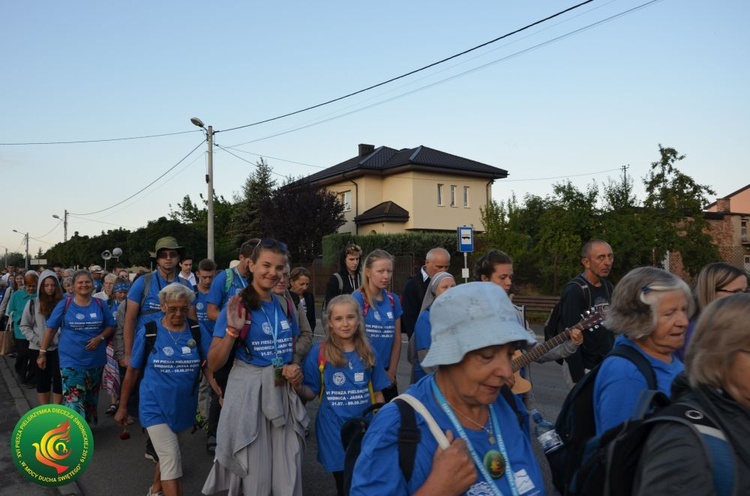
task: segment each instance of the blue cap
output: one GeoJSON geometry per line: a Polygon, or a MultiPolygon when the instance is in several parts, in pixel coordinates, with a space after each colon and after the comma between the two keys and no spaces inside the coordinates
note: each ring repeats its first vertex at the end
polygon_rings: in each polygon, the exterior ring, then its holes
{"type": "Polygon", "coordinates": [[[532,345],[536,341],[520,322],[519,315],[503,289],[491,282],[472,282],[454,287],[440,295],[432,305],[430,312],[431,334],[431,346],[422,364],[429,367],[460,363],[466,353],[491,346],[496,346],[514,342],[524,342],[532,345]]]}

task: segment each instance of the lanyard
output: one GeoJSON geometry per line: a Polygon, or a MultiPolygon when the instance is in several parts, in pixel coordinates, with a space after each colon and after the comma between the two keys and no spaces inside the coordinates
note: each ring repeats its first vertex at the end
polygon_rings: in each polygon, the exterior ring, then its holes
{"type": "Polygon", "coordinates": [[[237,269],[238,268],[233,268],[232,270],[234,271],[237,276],[237,277],[232,279],[238,280],[240,281],[239,283],[242,289],[246,288],[247,284],[247,280],[241,275],[237,269]]]}
{"type": "MultiPolygon", "coordinates": [[[[275,298],[273,298],[272,302],[274,305],[275,320],[272,329],[272,334],[274,346],[274,350],[278,358],[279,353],[278,348],[278,321],[279,323],[278,308],[275,298]]],[[[271,326],[271,322],[263,307],[261,302],[261,310],[263,313],[269,326],[271,326]]]]}
{"type": "MultiPolygon", "coordinates": [[[[433,377],[432,380],[432,390],[442,409],[448,417],[456,430],[459,436],[465,440],[467,447],[476,466],[495,495],[502,496],[502,493],[489,473],[483,462],[472,445],[463,427],[456,417],[433,377]]],[[[503,440],[495,412],[494,405],[489,405],[490,415],[499,449],[502,455],[505,459],[506,467],[505,475],[507,476],[511,492],[515,496],[519,494],[515,483],[514,474],[512,470],[509,458],[503,440]]]]}

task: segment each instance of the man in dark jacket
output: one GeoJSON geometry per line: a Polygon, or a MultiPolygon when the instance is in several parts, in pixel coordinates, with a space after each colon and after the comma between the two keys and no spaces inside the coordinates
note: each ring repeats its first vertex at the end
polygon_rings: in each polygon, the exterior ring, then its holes
{"type": "MultiPolygon", "coordinates": [[[[610,303],[613,285],[605,279],[610,273],[613,263],[613,250],[607,242],[593,238],[582,246],[582,263],[585,270],[565,285],[561,299],[561,320],[564,328],[569,328],[583,319],[582,315],[593,306],[610,303]]],[[[601,326],[593,331],[583,333],[584,341],[575,353],[566,358],[563,367],[566,382],[570,388],[588,372],[601,362],[614,345],[614,333],[601,326]]]]}
{"type": "Polygon", "coordinates": [[[426,255],[425,264],[418,273],[411,277],[406,284],[402,296],[402,332],[406,332],[409,338],[411,338],[421,307],[424,296],[430,282],[431,277],[440,272],[447,272],[450,266],[450,255],[447,250],[438,247],[430,250],[426,255]]]}

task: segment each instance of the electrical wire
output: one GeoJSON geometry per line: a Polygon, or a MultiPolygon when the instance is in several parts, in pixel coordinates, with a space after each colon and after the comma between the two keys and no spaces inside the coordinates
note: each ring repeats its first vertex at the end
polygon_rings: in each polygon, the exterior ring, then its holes
{"type": "Polygon", "coordinates": [[[133,227],[125,225],[106,222],[94,219],[87,219],[83,217],[78,217],[80,216],[76,215],[69,214],[69,216],[82,220],[84,222],[92,222],[120,227],[120,228],[135,229],[133,227]]]}
{"type": "Polygon", "coordinates": [[[314,168],[319,169],[326,169],[328,166],[322,166],[305,163],[284,159],[263,154],[260,154],[240,149],[234,146],[225,146],[221,147],[223,150],[230,149],[234,150],[238,152],[244,153],[263,158],[266,158],[288,163],[292,164],[305,166],[314,168]]]}
{"type": "Polygon", "coordinates": [[[178,166],[203,145],[204,141],[200,143],[174,165],[168,169],[162,174],[137,192],[125,199],[108,207],[93,212],[85,213],[69,213],[69,215],[84,216],[94,215],[111,209],[122,204],[140,194],[169,173],[178,166]]]}
{"type": "Polygon", "coordinates": [[[508,55],[479,66],[414,89],[354,110],[283,131],[233,145],[235,147],[243,146],[288,134],[315,126],[357,113],[422,91],[481,70],[559,41],[578,34],[598,26],[655,4],[663,0],[653,0],[588,25],[508,55]]]}
{"type": "Polygon", "coordinates": [[[41,236],[38,237],[43,238],[44,238],[51,234],[60,224],[62,221],[63,220],[58,220],[57,224],[48,232],[45,234],[41,236]]]}
{"type": "Polygon", "coordinates": [[[112,142],[146,139],[180,135],[198,132],[202,131],[197,129],[195,130],[149,135],[129,137],[109,138],[105,139],[83,140],[58,141],[42,142],[20,142],[0,143],[0,146],[15,146],[38,145],[54,145],[77,144],[86,144],[112,142]]]}
{"type": "MultiPolygon", "coordinates": [[[[218,145],[216,145],[217,147],[236,158],[249,164],[255,166],[257,166],[257,164],[237,155],[231,151],[222,146],[218,145]]],[[[290,176],[284,176],[284,175],[274,171],[270,168],[270,172],[282,178],[286,179],[290,176]]]]}
{"type": "Polygon", "coordinates": [[[595,172],[591,172],[578,174],[569,174],[562,176],[554,176],[538,178],[516,179],[503,179],[501,184],[509,182],[524,182],[541,181],[545,181],[559,179],[563,179],[572,177],[576,177],[591,176],[620,170],[619,166],[618,168],[599,171],[595,172]]]}

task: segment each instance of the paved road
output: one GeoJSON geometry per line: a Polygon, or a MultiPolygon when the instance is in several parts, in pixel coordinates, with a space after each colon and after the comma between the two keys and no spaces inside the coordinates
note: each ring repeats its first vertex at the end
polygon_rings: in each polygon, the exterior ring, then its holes
{"type": "MultiPolygon", "coordinates": [[[[119,439],[120,430],[111,418],[102,414],[110,402],[102,395],[100,403],[100,424],[92,427],[95,443],[94,458],[87,471],[77,482],[84,496],[138,496],[146,493],[153,476],[153,463],[144,458],[145,437],[138,428],[130,429],[132,439],[125,441],[119,439]]],[[[3,375],[6,380],[0,383],[0,404],[4,413],[12,411],[15,416],[11,419],[3,415],[0,425],[0,444],[5,447],[0,452],[0,495],[47,496],[55,493],[25,481],[13,468],[9,468],[9,453],[7,448],[12,429],[19,417],[10,389],[14,389],[16,395],[23,395],[31,406],[36,406],[36,396],[33,390],[19,389],[15,382],[11,361],[7,360],[7,365],[0,363],[7,373],[3,375]]],[[[554,420],[567,391],[563,382],[560,366],[553,362],[543,365],[533,365],[532,378],[534,382],[538,409],[550,422],[554,420]]],[[[211,457],[205,452],[205,436],[202,431],[188,437],[182,449],[185,492],[187,496],[198,495],[212,462],[211,457]]],[[[304,494],[325,496],[336,494],[332,476],[324,470],[315,458],[317,448],[314,431],[314,419],[317,412],[317,401],[308,405],[311,419],[311,433],[306,447],[303,471],[304,494]]],[[[405,390],[408,384],[409,371],[404,348],[398,376],[401,391],[405,390]]],[[[546,464],[537,443],[533,443],[550,488],[546,464]]]]}

